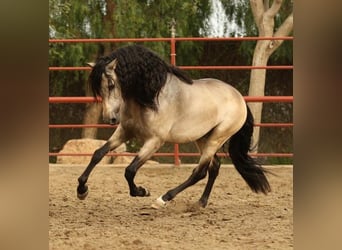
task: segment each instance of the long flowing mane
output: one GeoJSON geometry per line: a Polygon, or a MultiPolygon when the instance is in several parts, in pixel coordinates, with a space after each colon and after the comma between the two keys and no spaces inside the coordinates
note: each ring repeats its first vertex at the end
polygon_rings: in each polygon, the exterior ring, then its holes
{"type": "Polygon", "coordinates": [[[105,70],[105,66],[113,60],[117,59],[117,64],[115,70],[121,89],[121,93],[124,100],[133,100],[143,107],[147,107],[156,110],[157,108],[157,100],[160,92],[166,82],[168,72],[169,73],[173,74],[182,81],[188,84],[192,84],[192,79],[188,77],[185,73],[178,68],[169,64],[164,61],[156,54],[143,46],[135,45],[128,46],[116,49],[113,53],[108,56],[105,56],[98,59],[89,77],[89,81],[92,90],[95,96],[100,96],[101,80],[102,74],[105,70]]]}

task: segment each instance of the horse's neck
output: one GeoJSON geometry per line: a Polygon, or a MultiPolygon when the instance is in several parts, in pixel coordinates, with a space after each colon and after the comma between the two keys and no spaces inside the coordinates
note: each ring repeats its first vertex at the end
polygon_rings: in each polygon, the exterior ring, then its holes
{"type": "Polygon", "coordinates": [[[124,116],[128,118],[133,117],[138,117],[141,110],[141,109],[137,103],[132,100],[126,100],[122,105],[121,111],[124,116]]]}

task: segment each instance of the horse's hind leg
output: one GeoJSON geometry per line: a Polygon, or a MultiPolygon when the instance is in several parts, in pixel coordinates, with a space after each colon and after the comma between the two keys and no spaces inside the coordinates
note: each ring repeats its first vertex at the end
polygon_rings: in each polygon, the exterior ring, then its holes
{"type": "MultiPolygon", "coordinates": [[[[195,184],[199,181],[205,178],[207,173],[208,168],[211,162],[211,159],[209,158],[204,159],[202,154],[199,164],[193,171],[186,181],[181,184],[173,189],[170,190],[166,193],[157,199],[156,203],[151,205],[153,206],[151,207],[158,208],[162,206],[165,206],[167,202],[173,199],[176,195],[184,190],[190,186],[194,185],[195,184]]],[[[202,149],[204,146],[206,142],[206,137],[204,137],[196,141],[196,146],[197,145],[200,152],[202,153],[202,149]]]]}
{"type": "Polygon", "coordinates": [[[153,207],[157,208],[160,206],[165,206],[166,202],[172,200],[176,195],[184,190],[190,186],[195,184],[206,177],[207,172],[209,173],[209,177],[203,193],[201,197],[197,203],[202,207],[206,206],[213,186],[217,176],[218,176],[219,170],[221,164],[216,154],[211,161],[201,164],[193,170],[193,172],[189,178],[183,183],[177,187],[168,191],[165,195],[162,196],[157,199],[157,203],[152,205],[153,207]]]}
{"type": "Polygon", "coordinates": [[[208,181],[205,187],[205,189],[200,199],[199,200],[199,204],[201,207],[205,207],[207,205],[208,199],[215,181],[219,173],[219,170],[221,163],[216,153],[208,169],[209,177],[208,176],[208,181]]]}
{"type": "Polygon", "coordinates": [[[206,177],[208,167],[210,163],[210,160],[207,161],[204,161],[199,164],[193,171],[189,178],[184,182],[175,188],[170,190],[165,194],[158,198],[155,204],[152,204],[152,207],[157,208],[167,205],[165,203],[173,199],[176,195],[184,190],[189,187],[195,184],[199,181],[206,177]]]}
{"type": "Polygon", "coordinates": [[[170,190],[165,194],[157,199],[156,204],[151,205],[156,208],[166,205],[166,202],[172,200],[177,194],[181,192],[188,187],[195,184],[200,180],[206,177],[207,171],[209,172],[209,178],[204,191],[199,201],[199,203],[202,207],[206,206],[211,191],[219,171],[220,163],[216,153],[222,146],[225,141],[229,138],[231,133],[229,129],[221,129],[225,128],[224,124],[220,125],[215,128],[206,135],[196,142],[199,148],[201,153],[201,157],[198,166],[194,170],[191,176],[183,183],[175,188],[170,190]]]}

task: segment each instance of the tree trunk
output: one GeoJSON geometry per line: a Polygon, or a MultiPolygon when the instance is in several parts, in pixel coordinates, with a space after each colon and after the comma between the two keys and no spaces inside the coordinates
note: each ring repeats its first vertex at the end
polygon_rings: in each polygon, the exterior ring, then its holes
{"type": "MultiPolygon", "coordinates": [[[[249,0],[256,25],[259,33],[259,37],[277,37],[289,35],[293,28],[293,17],[292,12],[286,19],[276,32],[274,32],[274,16],[278,13],[283,1],[281,0],[274,0],[271,6],[269,6],[269,0],[249,0]]],[[[282,44],[283,40],[258,40],[254,52],[252,66],[267,66],[268,59],[275,50],[282,44]]],[[[264,96],[265,91],[266,69],[252,69],[251,73],[249,91],[248,96],[264,96]]],[[[254,117],[254,123],[261,123],[262,110],[263,104],[262,102],[258,103],[250,103],[248,104],[254,117]]],[[[259,141],[260,127],[255,127],[253,135],[253,152],[258,152],[258,145],[259,141]]]]}
{"type": "MultiPolygon", "coordinates": [[[[88,105],[87,103],[85,114],[83,120],[83,124],[96,124],[98,123],[101,116],[101,114],[102,106],[98,103],[89,103],[88,105]]],[[[97,133],[97,128],[83,128],[82,133],[82,138],[87,138],[96,139],[97,133]]],[[[88,96],[91,94],[87,93],[87,97],[88,96]]]]}
{"type": "MultiPolygon", "coordinates": [[[[104,33],[109,37],[114,37],[114,29],[115,23],[113,19],[113,15],[115,10],[115,2],[108,0],[106,0],[106,15],[103,16],[103,20],[105,32],[104,33]]],[[[83,121],[84,124],[97,124],[101,116],[102,106],[97,103],[91,103],[87,105],[83,121]]],[[[84,128],[82,131],[82,138],[90,138],[95,139],[97,135],[97,128],[84,128]]],[[[113,49],[113,45],[109,43],[104,43],[102,53],[100,52],[97,56],[102,56],[110,53],[113,49]]],[[[90,90],[86,87],[86,95],[91,96],[90,90]]]]}
{"type": "MultiPolygon", "coordinates": [[[[248,96],[264,96],[265,90],[266,69],[256,69],[251,71],[249,91],[248,96]]],[[[254,51],[252,66],[266,66],[269,58],[265,52],[265,48],[267,45],[267,41],[259,40],[254,51]]],[[[254,117],[254,123],[261,123],[262,110],[263,102],[250,102],[248,104],[252,113],[254,117]]],[[[252,147],[254,152],[258,152],[258,146],[260,130],[260,127],[256,126],[258,127],[254,127],[254,130],[252,142],[252,147]]]]}

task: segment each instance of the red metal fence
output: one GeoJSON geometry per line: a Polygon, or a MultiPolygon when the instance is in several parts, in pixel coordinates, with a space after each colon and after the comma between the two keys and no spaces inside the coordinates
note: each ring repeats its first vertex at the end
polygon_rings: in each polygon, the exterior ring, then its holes
{"type": "MultiPolygon", "coordinates": [[[[86,43],[113,42],[117,43],[124,42],[170,42],[170,56],[171,64],[176,65],[176,42],[183,41],[222,41],[263,40],[293,40],[293,37],[239,37],[217,38],[204,38],[200,37],[184,38],[181,37],[177,38],[169,37],[171,38],[123,38],[101,39],[49,39],[49,43],[86,43]]],[[[178,67],[184,70],[246,70],[257,69],[280,70],[292,70],[294,65],[282,65],[280,66],[180,66],[178,67]]],[[[248,102],[293,102],[293,96],[262,96],[258,97],[250,96],[245,96],[245,100],[248,102]]],[[[92,97],[49,97],[49,103],[88,103],[97,101],[92,97]]],[[[49,129],[60,128],[113,128],[113,126],[104,124],[49,124],[49,129]]],[[[180,165],[179,157],[186,156],[199,156],[199,153],[180,153],[178,144],[175,144],[173,153],[155,153],[154,156],[174,157],[174,161],[175,165],[180,165]]],[[[72,71],[77,70],[90,70],[90,67],[82,67],[76,66],[72,67],[55,66],[49,67],[49,71],[64,70],[72,71]]],[[[255,153],[257,154],[250,154],[256,156],[279,157],[293,157],[293,153],[255,153]]],[[[293,127],[293,123],[259,123],[254,126],[267,127],[293,127]]],[[[49,156],[85,156],[92,155],[92,153],[55,153],[49,152],[49,156]]],[[[110,153],[107,155],[119,156],[136,155],[136,153],[110,153]]]]}

